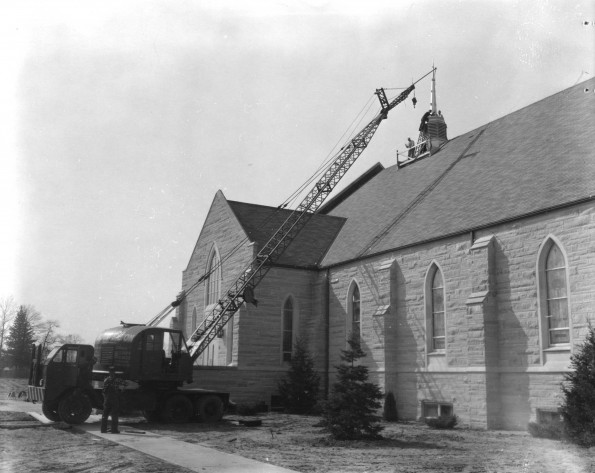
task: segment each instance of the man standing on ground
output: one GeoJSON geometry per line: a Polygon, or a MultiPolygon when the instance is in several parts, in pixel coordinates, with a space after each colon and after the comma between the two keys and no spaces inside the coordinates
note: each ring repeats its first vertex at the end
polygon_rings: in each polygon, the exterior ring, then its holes
{"type": "Polygon", "coordinates": [[[125,384],[125,382],[116,376],[115,367],[110,365],[109,370],[109,375],[105,378],[103,388],[104,403],[101,424],[101,433],[107,433],[107,427],[108,417],[111,416],[111,433],[115,434],[119,434],[118,425],[118,419],[120,403],[119,396],[119,388],[125,384]]]}

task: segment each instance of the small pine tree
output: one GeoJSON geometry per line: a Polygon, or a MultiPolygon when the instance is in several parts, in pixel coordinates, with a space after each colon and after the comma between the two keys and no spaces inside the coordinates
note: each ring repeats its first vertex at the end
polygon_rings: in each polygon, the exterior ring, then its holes
{"type": "Polygon", "coordinates": [[[306,339],[299,337],[296,341],[293,353],[291,359],[291,365],[286,377],[278,382],[278,389],[281,401],[286,411],[295,414],[306,414],[312,412],[317,403],[318,399],[320,381],[320,377],[314,368],[314,361],[308,351],[306,339]]]}
{"type": "Polygon", "coordinates": [[[28,367],[31,360],[31,349],[34,339],[34,331],[27,317],[28,313],[27,308],[21,305],[10,328],[8,336],[6,340],[7,353],[10,357],[12,365],[18,368],[28,367]]]}
{"type": "Polygon", "coordinates": [[[380,417],[374,413],[381,407],[382,392],[376,384],[368,382],[368,367],[356,364],[357,360],[366,356],[361,347],[358,335],[352,335],[348,339],[349,348],[342,351],[342,363],[335,367],[338,371],[338,380],[333,386],[332,392],[323,409],[322,427],[336,439],[380,438],[380,432],[383,428],[379,423],[380,417]]]}
{"type": "Polygon", "coordinates": [[[561,411],[564,422],[565,434],[569,440],[579,445],[587,447],[595,446],[595,329],[590,326],[585,341],[576,354],[571,356],[571,364],[572,372],[566,374],[562,389],[564,396],[564,400],[561,411]]]}

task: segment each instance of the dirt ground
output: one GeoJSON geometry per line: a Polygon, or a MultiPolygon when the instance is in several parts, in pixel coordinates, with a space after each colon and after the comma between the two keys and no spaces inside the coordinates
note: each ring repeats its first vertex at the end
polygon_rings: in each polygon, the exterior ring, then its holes
{"type": "MultiPolygon", "coordinates": [[[[449,431],[434,430],[416,423],[386,423],[382,441],[333,441],[316,426],[320,418],[272,413],[261,415],[262,425],[258,427],[247,427],[238,423],[242,418],[227,415],[222,422],[215,425],[201,424],[172,425],[149,423],[138,417],[122,418],[122,424],[190,443],[194,443],[302,472],[330,473],[371,472],[397,472],[401,473],[456,472],[590,473],[595,472],[595,448],[584,449],[557,441],[533,438],[524,432],[466,430],[457,428],[449,431]]],[[[91,435],[80,433],[64,424],[43,426],[19,411],[40,411],[40,406],[21,401],[7,400],[2,388],[5,381],[0,379],[0,471],[7,472],[33,471],[100,472],[106,471],[183,473],[187,470],[91,435]]]]}

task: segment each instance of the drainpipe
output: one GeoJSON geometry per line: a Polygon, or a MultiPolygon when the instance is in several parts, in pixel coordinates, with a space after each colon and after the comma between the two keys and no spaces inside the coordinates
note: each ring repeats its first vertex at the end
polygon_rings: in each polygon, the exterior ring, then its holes
{"type": "Polygon", "coordinates": [[[324,398],[328,399],[329,392],[330,358],[330,284],[330,272],[328,268],[325,275],[324,304],[324,320],[325,340],[326,340],[324,353],[326,370],[324,384],[324,398]]]}

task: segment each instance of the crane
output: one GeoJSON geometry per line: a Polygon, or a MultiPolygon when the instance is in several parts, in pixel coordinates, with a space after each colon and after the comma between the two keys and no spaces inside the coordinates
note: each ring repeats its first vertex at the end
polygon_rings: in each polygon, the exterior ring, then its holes
{"type": "MultiPolygon", "coordinates": [[[[191,359],[195,361],[244,303],[254,301],[254,290],[307,223],[323,204],[325,200],[368,145],[381,122],[386,119],[389,111],[405,100],[415,88],[415,84],[434,71],[434,67],[430,72],[423,76],[393,99],[389,101],[383,88],[376,89],[375,93],[380,101],[381,111],[335,155],[331,163],[309,192],[270,238],[209,313],[190,336],[188,346],[191,359]]],[[[187,292],[180,294],[171,307],[179,305],[186,296],[187,292]]],[[[153,322],[164,318],[157,316],[153,322]]]]}
{"type": "MultiPolygon", "coordinates": [[[[244,302],[254,302],[254,290],[308,222],[368,145],[380,124],[387,116],[390,110],[406,99],[415,87],[415,82],[390,102],[383,88],[375,90],[381,106],[380,112],[333,157],[331,163],[298,206],[288,216],[191,335],[186,346],[182,330],[157,326],[168,314],[183,302],[189,293],[210,276],[205,273],[191,286],[177,296],[176,300],[145,324],[126,324],[108,329],[96,339],[95,346],[69,343],[57,347],[42,361],[42,346],[33,347],[28,390],[30,399],[41,401],[44,414],[51,420],[77,424],[84,422],[89,416],[93,408],[101,408],[103,399],[101,388],[108,368],[115,367],[123,378],[132,381],[123,394],[126,404],[142,411],[148,420],[159,418],[167,422],[186,422],[195,416],[207,422],[220,420],[229,401],[229,393],[181,386],[192,381],[194,363],[244,302]],[[171,357],[164,351],[166,346],[171,349],[171,357]]],[[[435,70],[419,79],[416,83],[435,70]]]]}

